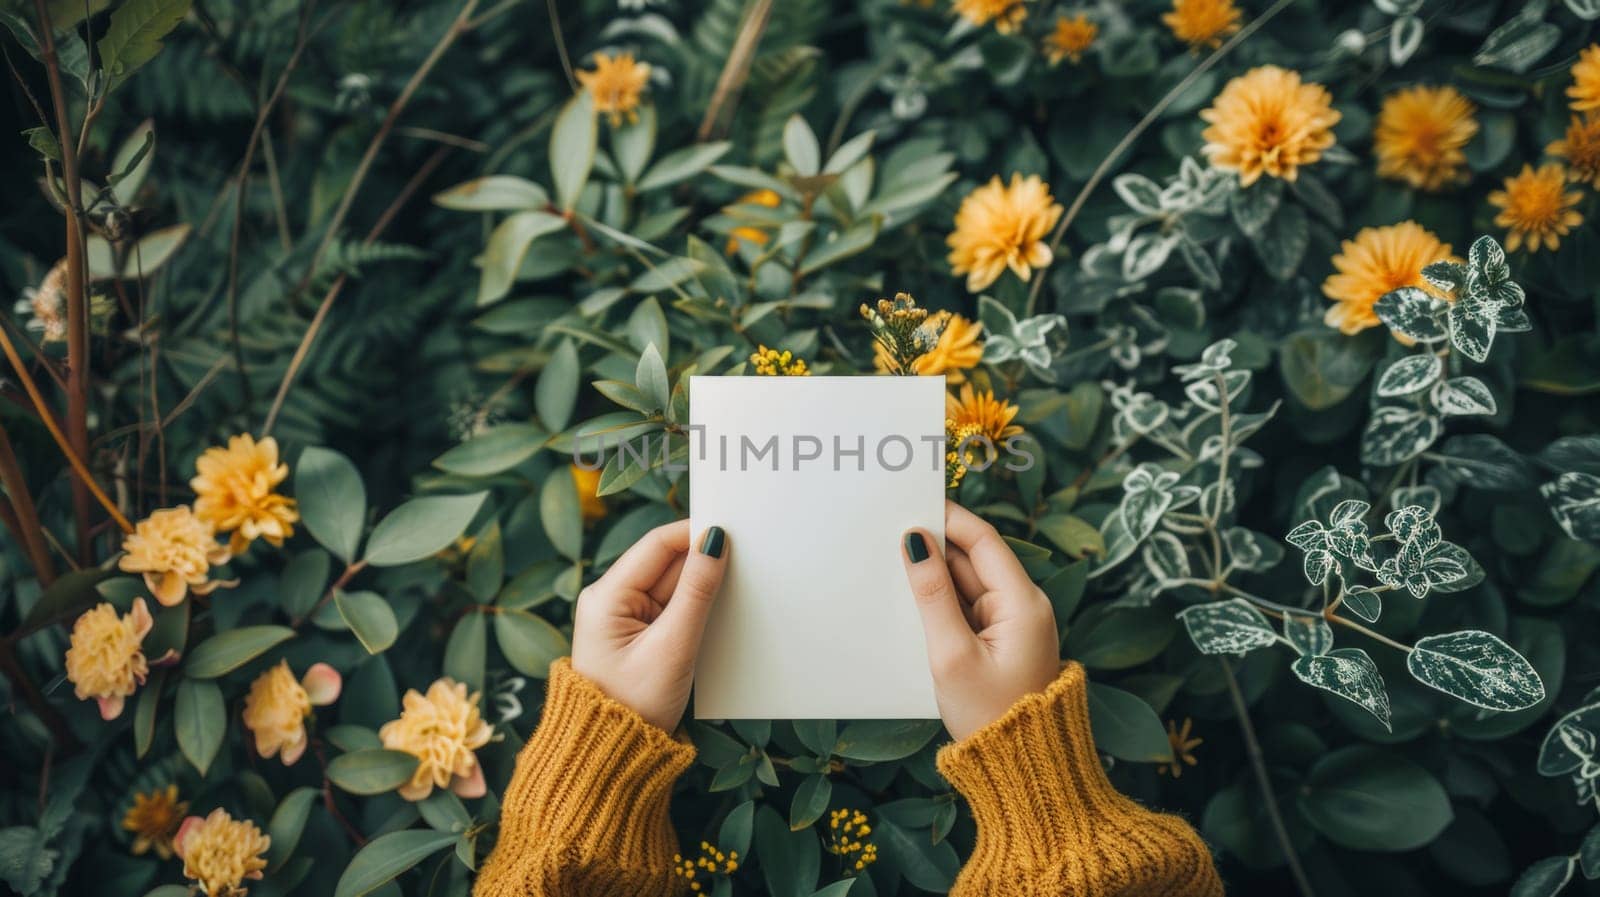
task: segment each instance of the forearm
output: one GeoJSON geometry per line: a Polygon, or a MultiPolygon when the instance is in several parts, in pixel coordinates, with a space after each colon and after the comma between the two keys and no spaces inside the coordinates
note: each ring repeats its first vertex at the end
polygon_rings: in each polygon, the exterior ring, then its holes
{"type": "Polygon", "coordinates": [[[586,897],[626,893],[650,897],[679,894],[682,881],[674,876],[672,862],[676,844],[667,813],[672,784],[693,761],[694,750],[607,696],[563,661],[553,664],[542,721],[520,754],[511,784],[504,794],[498,841],[476,882],[474,897],[586,897]]]}
{"type": "Polygon", "coordinates": [[[1116,791],[1105,776],[1093,744],[1087,709],[1086,680],[1081,666],[1070,665],[1044,693],[1026,696],[1000,719],[939,753],[939,768],[970,803],[977,825],[977,845],[951,892],[952,897],[1001,897],[1005,895],[1120,895],[1124,897],[1220,897],[1223,891],[1208,850],[1193,829],[1178,817],[1148,811],[1116,791]]]}

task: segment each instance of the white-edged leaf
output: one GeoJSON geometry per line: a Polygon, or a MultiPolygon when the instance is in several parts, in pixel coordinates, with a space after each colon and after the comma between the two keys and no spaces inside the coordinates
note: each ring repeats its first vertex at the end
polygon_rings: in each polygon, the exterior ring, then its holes
{"type": "Polygon", "coordinates": [[[1538,673],[1529,662],[1502,640],[1490,633],[1478,630],[1468,630],[1424,637],[1417,642],[1407,658],[1407,669],[1422,683],[1471,704],[1491,710],[1512,711],[1533,707],[1545,698],[1545,687],[1538,673]]]}
{"type": "Polygon", "coordinates": [[[1386,729],[1391,729],[1391,714],[1390,699],[1378,668],[1364,650],[1343,647],[1321,655],[1307,654],[1296,659],[1290,668],[1301,681],[1349,700],[1364,708],[1382,722],[1386,729]]]}
{"type": "Polygon", "coordinates": [[[1441,359],[1432,353],[1424,353],[1405,356],[1388,367],[1380,377],[1377,386],[1377,393],[1384,397],[1395,397],[1407,395],[1426,389],[1438,379],[1443,367],[1441,359]]]}
{"type": "Polygon", "coordinates": [[[1275,643],[1278,637],[1265,616],[1251,604],[1239,597],[1227,600],[1191,606],[1178,614],[1197,649],[1206,654],[1240,654],[1275,643]]]}

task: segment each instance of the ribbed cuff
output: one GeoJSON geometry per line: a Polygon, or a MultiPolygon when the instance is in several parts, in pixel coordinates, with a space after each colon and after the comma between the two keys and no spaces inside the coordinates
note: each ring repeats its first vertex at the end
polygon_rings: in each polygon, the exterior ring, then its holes
{"type": "Polygon", "coordinates": [[[668,815],[669,794],[677,778],[692,765],[696,751],[603,693],[595,684],[572,670],[569,659],[558,660],[551,667],[542,721],[522,751],[515,776],[503,799],[502,838],[507,820],[515,820],[530,844],[560,845],[586,856],[605,856],[621,867],[670,870],[674,840],[668,815]]]}

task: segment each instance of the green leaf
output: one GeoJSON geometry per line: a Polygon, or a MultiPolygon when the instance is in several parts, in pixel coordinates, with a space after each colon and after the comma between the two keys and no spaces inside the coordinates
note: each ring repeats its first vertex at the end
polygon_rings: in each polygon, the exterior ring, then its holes
{"type": "Polygon", "coordinates": [[[312,446],[302,451],[295,469],[295,494],[302,521],[313,537],[336,556],[349,563],[358,551],[366,514],[366,496],[364,484],[357,468],[346,456],[334,450],[312,446]]]}
{"type": "Polygon", "coordinates": [[[1303,331],[1290,336],[1282,345],[1279,353],[1282,378],[1289,392],[1306,408],[1315,411],[1331,408],[1343,401],[1364,381],[1374,362],[1374,354],[1363,341],[1351,339],[1326,328],[1314,331],[1303,331]]]}
{"type": "Polygon", "coordinates": [[[1435,839],[1454,818],[1448,794],[1430,772],[1398,754],[1368,745],[1340,749],[1322,757],[1312,768],[1297,802],[1306,819],[1320,832],[1338,845],[1356,850],[1384,852],[1406,851],[1423,846],[1435,839]]]}
{"type": "Polygon", "coordinates": [[[1360,451],[1362,463],[1383,467],[1393,466],[1416,457],[1433,445],[1442,430],[1439,416],[1407,407],[1379,407],[1374,411],[1362,436],[1360,451]]]}
{"type": "Polygon", "coordinates": [[[297,620],[310,615],[323,595],[330,577],[332,558],[328,551],[318,548],[303,552],[293,557],[285,567],[279,579],[279,590],[280,604],[288,615],[297,620]]]}
{"type": "Polygon", "coordinates": [[[820,842],[814,833],[807,831],[792,832],[785,821],[770,806],[763,806],[755,815],[754,829],[755,853],[760,859],[762,878],[771,897],[805,897],[814,890],[820,871],[820,842]]]}
{"type": "Polygon", "coordinates": [[[652,403],[654,409],[666,409],[670,402],[670,383],[663,359],[655,344],[651,343],[645,347],[636,366],[635,385],[639,392],[652,403]]]}
{"type": "Polygon", "coordinates": [[[1554,897],[1563,890],[1573,877],[1575,862],[1572,856],[1554,856],[1539,860],[1527,868],[1514,884],[1510,892],[1510,897],[1554,897]]]}
{"type": "Polygon", "coordinates": [[[1395,331],[1414,340],[1429,342],[1444,338],[1446,333],[1441,324],[1439,318],[1444,309],[1444,301],[1417,287],[1402,287],[1381,296],[1374,306],[1374,310],[1383,322],[1395,331]]]}
{"type": "Polygon", "coordinates": [[[19,629],[18,633],[30,633],[55,621],[66,621],[77,616],[104,599],[97,587],[100,583],[117,574],[115,566],[106,568],[93,568],[62,573],[33,604],[19,629]]]}
{"type": "Polygon", "coordinates": [[[832,783],[825,775],[814,774],[806,777],[796,789],[791,805],[789,823],[791,830],[797,831],[810,827],[827,809],[832,793],[832,783]]]}
{"type": "Polygon", "coordinates": [[[1438,379],[1443,368],[1442,360],[1431,352],[1405,356],[1388,367],[1378,379],[1377,394],[1384,397],[1397,397],[1412,394],[1427,388],[1438,379]]]}
{"type": "Polygon", "coordinates": [[[162,48],[162,39],[175,29],[189,13],[192,0],[129,0],[114,10],[104,34],[97,43],[98,56],[106,78],[106,92],[112,90],[124,83],[139,68],[154,58],[162,48]]]}
{"type": "Polygon", "coordinates": [[[453,628],[445,649],[443,661],[443,672],[452,678],[468,685],[469,689],[476,691],[482,689],[484,684],[487,648],[487,624],[484,613],[472,612],[463,615],[453,628]]]}
{"type": "Polygon", "coordinates": [[[1050,514],[1037,520],[1037,530],[1074,559],[1082,559],[1089,555],[1103,556],[1105,552],[1103,537],[1097,528],[1080,518],[1070,514],[1050,514]]]}
{"type": "MultiPolygon", "coordinates": [[[[1260,235],[1278,209],[1283,191],[1282,181],[1272,178],[1262,178],[1251,186],[1238,188],[1228,196],[1228,208],[1237,227],[1248,236],[1254,238],[1260,235]]],[[[1159,196],[1156,196],[1156,210],[1160,209],[1159,196]]]]}
{"type": "Polygon", "coordinates": [[[960,860],[948,842],[934,843],[930,834],[921,831],[913,832],[892,821],[880,817],[874,821],[873,836],[880,846],[881,851],[899,866],[908,883],[926,892],[947,893],[960,869],[960,860]]]}
{"type": "Polygon", "coordinates": [[[812,249],[801,266],[801,275],[808,275],[869,248],[875,242],[880,226],[880,220],[874,217],[855,224],[812,249]]]}
{"type": "Polygon", "coordinates": [[[1290,668],[1301,681],[1349,700],[1365,709],[1381,721],[1386,729],[1392,730],[1390,701],[1385,684],[1376,665],[1362,649],[1343,648],[1334,650],[1322,655],[1307,654],[1296,659],[1290,668]]]}
{"type": "Polygon", "coordinates": [[[368,796],[390,792],[408,782],[417,769],[419,760],[413,754],[395,750],[378,749],[349,752],[335,757],[326,765],[327,778],[346,792],[368,796]]]}
{"type": "Polygon", "coordinates": [[[790,116],[785,125],[783,133],[783,145],[786,158],[797,174],[803,177],[812,177],[818,174],[821,166],[821,155],[820,148],[816,135],[804,119],[799,114],[790,116]]]}
{"type": "Polygon", "coordinates": [[[653,293],[669,290],[699,275],[705,264],[693,258],[676,256],[654,264],[630,283],[628,290],[639,293],[653,293]]]}
{"type": "Polygon", "coordinates": [[[730,811],[720,827],[717,840],[718,848],[726,853],[736,852],[742,857],[748,855],[753,829],[755,801],[751,800],[740,804],[730,811]]]}
{"type": "Polygon", "coordinates": [[[574,561],[580,560],[582,553],[583,529],[580,505],[573,476],[567,475],[555,475],[546,477],[540,493],[540,517],[544,530],[552,545],[564,556],[574,561]]]}
{"type": "Polygon", "coordinates": [[[1092,731],[1096,747],[1117,759],[1140,763],[1170,762],[1172,758],[1171,744],[1159,718],[1144,700],[1128,692],[1091,681],[1088,686],[1088,706],[1092,731]]]}
{"type": "Polygon", "coordinates": [[[157,669],[152,671],[146,684],[139,692],[139,697],[135,712],[134,726],[136,747],[136,756],[141,759],[145,757],[154,740],[156,720],[163,689],[168,673],[167,669],[157,669]]]}
{"type": "Polygon", "coordinates": [[[260,625],[244,627],[219,632],[197,645],[190,653],[184,669],[186,676],[196,679],[214,679],[233,671],[295,635],[294,630],[283,626],[260,625]]]}
{"type": "Polygon", "coordinates": [[[635,184],[654,151],[657,133],[657,114],[653,104],[645,103],[636,108],[636,117],[632,121],[610,130],[610,145],[618,170],[626,184],[635,184]]]}
{"type": "Polygon", "coordinates": [[[1176,622],[1171,612],[1149,608],[1117,608],[1104,603],[1091,606],[1082,612],[1068,630],[1064,654],[1091,669],[1124,669],[1144,663],[1162,653],[1176,633],[1176,622]]]}
{"type": "Polygon", "coordinates": [[[524,611],[503,610],[494,615],[494,628],[497,642],[510,665],[521,673],[540,679],[547,678],[550,663],[570,653],[570,644],[563,634],[543,618],[524,611]]]}
{"type": "Polygon", "coordinates": [[[562,108],[552,130],[549,154],[557,204],[561,209],[571,211],[588,180],[596,156],[598,123],[589,91],[581,91],[562,108]]]}
{"type": "Polygon", "coordinates": [[[398,635],[398,622],[391,606],[381,595],[368,591],[345,592],[340,590],[333,596],[339,614],[369,654],[378,654],[392,646],[398,635]]]}
{"type": "Polygon", "coordinates": [[[1297,273],[1310,242],[1310,231],[1308,219],[1302,207],[1294,204],[1280,203],[1270,221],[1257,236],[1253,238],[1251,244],[1269,275],[1280,281],[1288,281],[1297,273]]]}
{"type": "Polygon", "coordinates": [[[1264,615],[1251,604],[1240,597],[1226,600],[1187,607],[1178,614],[1196,648],[1206,654],[1243,654],[1255,649],[1271,645],[1277,641],[1277,635],[1264,615]]]}
{"type": "Polygon", "coordinates": [[[1536,705],[1545,698],[1545,687],[1538,673],[1529,662],[1503,641],[1490,633],[1476,629],[1428,636],[1420,639],[1407,657],[1407,669],[1422,683],[1471,704],[1491,710],[1508,711],[1519,710],[1536,705]]]}
{"type": "Polygon", "coordinates": [[[549,435],[538,426],[531,424],[503,424],[494,427],[450,449],[433,461],[433,465],[438,469],[463,476],[481,477],[495,475],[514,468],[543,448],[549,435]]]}
{"type": "Polygon", "coordinates": [[[379,567],[402,565],[429,557],[449,546],[462,534],[478,512],[487,496],[487,491],[462,495],[428,496],[411,500],[401,505],[378,522],[368,539],[364,560],[371,565],[379,567]]]}
{"type": "Polygon", "coordinates": [[[228,715],[221,690],[215,683],[186,678],[178,684],[174,713],[174,729],[181,752],[202,776],[206,774],[222,743],[228,723],[228,715]]]}
{"type": "Polygon", "coordinates": [[[1533,64],[1546,55],[1561,41],[1562,28],[1554,24],[1543,22],[1537,14],[1530,15],[1531,9],[1521,14],[1513,16],[1489,35],[1473,57],[1473,62],[1479,66],[1503,68],[1517,73],[1526,72],[1533,64]]]}
{"type": "Polygon", "coordinates": [[[482,212],[541,209],[548,204],[550,198],[542,186],[519,177],[504,175],[492,175],[467,181],[435,195],[432,200],[439,206],[453,210],[482,212]]]}
{"type": "Polygon", "coordinates": [[[564,430],[570,421],[578,397],[580,368],[576,348],[571,339],[564,339],[557,347],[549,361],[539,374],[535,387],[535,406],[541,422],[552,431],[564,430]]]}
{"type": "Polygon", "coordinates": [[[456,833],[417,829],[407,829],[382,835],[372,840],[355,855],[340,877],[335,890],[335,897],[363,897],[374,892],[431,855],[454,844],[457,839],[456,833]]]}
{"type": "Polygon", "coordinates": [[[637,184],[637,189],[641,192],[667,187],[702,173],[731,149],[731,143],[724,141],[711,143],[694,145],[668,154],[657,161],[637,184]]]}
{"type": "Polygon", "coordinates": [[[293,854],[301,838],[311,810],[320,795],[318,788],[300,787],[290,792],[280,801],[269,822],[267,830],[270,840],[268,870],[279,869],[293,854]]]}
{"type": "Polygon", "coordinates": [[[566,229],[568,221],[559,215],[536,210],[515,213],[500,223],[491,234],[482,257],[482,270],[477,297],[477,305],[482,306],[495,302],[509,293],[531,244],[540,237],[566,229]]]}
{"type": "Polygon", "coordinates": [[[938,720],[856,720],[847,724],[839,734],[832,752],[838,756],[864,762],[880,762],[903,759],[915,753],[932,740],[942,726],[938,720]]]}

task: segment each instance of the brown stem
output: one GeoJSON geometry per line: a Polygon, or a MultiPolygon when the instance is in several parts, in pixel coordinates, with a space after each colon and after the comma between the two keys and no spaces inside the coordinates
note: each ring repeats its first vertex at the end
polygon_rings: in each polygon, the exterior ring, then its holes
{"type": "MultiPolygon", "coordinates": [[[[81,185],[78,174],[78,161],[50,16],[44,0],[33,0],[40,31],[41,59],[45,67],[56,121],[57,141],[61,151],[62,177],[66,200],[66,269],[68,320],[68,391],[67,432],[70,447],[80,457],[88,457],[89,329],[84,239],[81,217],[81,185]]],[[[85,481],[72,482],[73,507],[78,536],[77,553],[80,563],[88,563],[93,554],[89,534],[91,507],[85,481]]]]}
{"type": "Polygon", "coordinates": [[[1264,807],[1275,836],[1302,897],[1313,897],[1314,892],[1293,845],[1280,812],[1265,765],[1264,754],[1259,742],[1245,702],[1234,674],[1226,658],[1218,656],[1218,662],[1223,672],[1237,721],[1246,745],[1248,758],[1263,796],[1264,807]]]}
{"type": "Polygon", "coordinates": [[[48,701],[21,666],[16,656],[14,646],[10,639],[0,640],[0,671],[12,682],[14,691],[22,697],[23,701],[40,719],[49,730],[56,744],[67,750],[77,747],[77,740],[64,718],[48,701]]]}
{"type": "Polygon", "coordinates": [[[23,546],[41,584],[47,587],[55,580],[55,571],[42,535],[43,528],[30,492],[11,442],[4,428],[0,426],[0,483],[10,501],[16,538],[23,546]]]}
{"type": "Polygon", "coordinates": [[[770,20],[774,0],[754,0],[743,22],[720,75],[697,133],[698,142],[706,142],[715,135],[725,107],[731,108],[748,77],[757,47],[770,20]]]}

